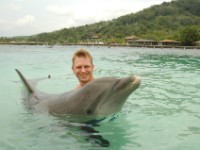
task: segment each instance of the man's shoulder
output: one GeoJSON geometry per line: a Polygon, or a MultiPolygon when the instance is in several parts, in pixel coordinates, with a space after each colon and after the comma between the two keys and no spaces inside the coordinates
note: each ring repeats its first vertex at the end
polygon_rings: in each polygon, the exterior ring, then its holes
{"type": "Polygon", "coordinates": [[[80,83],[79,85],[78,83],[75,88],[76,89],[80,89],[81,87],[80,83]]]}

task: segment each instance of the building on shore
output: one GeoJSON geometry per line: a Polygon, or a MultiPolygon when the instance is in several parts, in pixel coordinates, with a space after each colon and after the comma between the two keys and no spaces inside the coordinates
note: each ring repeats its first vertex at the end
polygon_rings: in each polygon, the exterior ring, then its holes
{"type": "Polygon", "coordinates": [[[196,46],[200,46],[200,40],[198,41],[196,41],[195,44],[196,46]]]}
{"type": "Polygon", "coordinates": [[[154,40],[148,39],[137,39],[139,40],[135,40],[134,43],[135,45],[139,46],[143,46],[156,45],[158,44],[158,42],[154,40]]]}
{"type": "Polygon", "coordinates": [[[182,44],[178,41],[172,40],[164,40],[160,41],[158,45],[167,46],[179,46],[182,44]]]}
{"type": "Polygon", "coordinates": [[[136,41],[134,40],[138,40],[140,38],[136,36],[129,36],[125,38],[125,43],[128,44],[132,44],[136,41]]]}
{"type": "Polygon", "coordinates": [[[88,42],[88,44],[104,44],[104,43],[98,35],[94,35],[92,36],[91,36],[88,42]]]}

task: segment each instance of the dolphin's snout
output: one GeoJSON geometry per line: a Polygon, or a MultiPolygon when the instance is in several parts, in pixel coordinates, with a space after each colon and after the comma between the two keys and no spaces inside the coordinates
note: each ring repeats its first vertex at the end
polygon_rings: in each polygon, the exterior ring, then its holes
{"type": "Polygon", "coordinates": [[[138,76],[135,75],[131,77],[132,82],[132,86],[137,87],[135,88],[139,87],[140,83],[141,85],[141,78],[138,76]]]}
{"type": "Polygon", "coordinates": [[[122,89],[125,88],[125,87],[133,82],[132,79],[133,78],[127,77],[126,78],[122,78],[117,80],[114,86],[114,90],[117,91],[122,89]]]}
{"type": "Polygon", "coordinates": [[[132,88],[134,89],[138,88],[141,82],[141,78],[139,76],[133,75],[135,76],[125,77],[127,78],[122,78],[117,81],[116,82],[114,88],[115,91],[122,90],[120,89],[125,89],[126,87],[130,87],[132,90],[132,88]]]}

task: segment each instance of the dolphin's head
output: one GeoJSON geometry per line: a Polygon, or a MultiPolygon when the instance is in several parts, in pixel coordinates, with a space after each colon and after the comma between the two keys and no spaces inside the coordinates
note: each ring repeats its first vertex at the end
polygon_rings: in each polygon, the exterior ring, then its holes
{"type": "Polygon", "coordinates": [[[79,90],[79,93],[85,93],[81,95],[85,95],[81,98],[81,102],[82,104],[79,109],[80,110],[81,110],[83,115],[96,115],[94,116],[101,115],[109,115],[120,111],[128,97],[131,93],[139,87],[141,81],[139,77],[135,76],[131,76],[129,77],[123,78],[119,78],[107,77],[96,79],[92,81],[79,90]]]}

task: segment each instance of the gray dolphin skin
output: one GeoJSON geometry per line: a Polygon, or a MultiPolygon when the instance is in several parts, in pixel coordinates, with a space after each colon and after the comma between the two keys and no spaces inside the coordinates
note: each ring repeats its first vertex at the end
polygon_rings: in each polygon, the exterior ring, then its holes
{"type": "Polygon", "coordinates": [[[58,94],[49,94],[43,93],[37,90],[35,82],[32,80],[27,80],[18,69],[15,69],[22,81],[26,88],[27,93],[27,97],[25,99],[25,106],[38,112],[44,112],[59,116],[68,115],[92,116],[105,116],[119,112],[122,108],[125,102],[131,93],[139,87],[141,81],[140,77],[136,76],[132,76],[124,78],[105,77],[96,79],[90,82],[83,87],[79,89],[75,89],[64,93],[58,94]]]}

